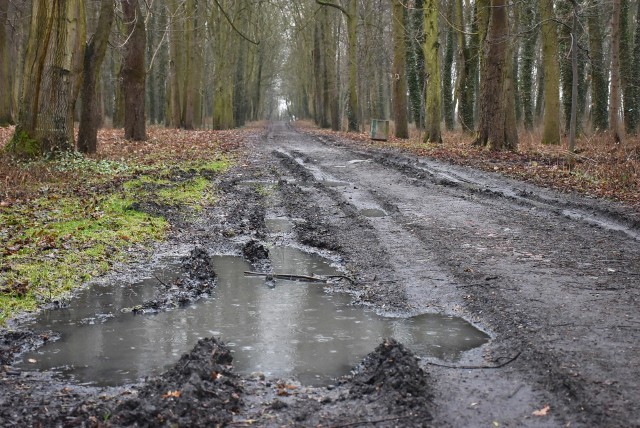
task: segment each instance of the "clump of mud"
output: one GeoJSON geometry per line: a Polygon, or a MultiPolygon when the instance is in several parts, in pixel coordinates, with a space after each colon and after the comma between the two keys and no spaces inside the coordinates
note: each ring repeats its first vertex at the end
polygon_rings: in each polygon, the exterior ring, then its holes
{"type": "Polygon", "coordinates": [[[183,355],[177,363],[160,377],[147,381],[136,397],[126,400],[118,405],[110,422],[119,425],[144,427],[149,426],[217,426],[231,422],[234,413],[239,412],[242,405],[241,395],[242,391],[237,375],[232,373],[232,355],[223,343],[213,338],[201,339],[190,352],[183,355]]]}
{"type": "Polygon", "coordinates": [[[138,314],[156,313],[162,310],[183,306],[198,300],[208,294],[215,286],[216,273],[213,268],[212,257],[206,250],[200,247],[195,247],[190,254],[182,259],[181,269],[186,275],[175,279],[171,284],[161,283],[163,288],[158,294],[159,297],[147,301],[140,305],[130,308],[131,312],[138,314]]]}
{"type": "Polygon", "coordinates": [[[243,246],[242,251],[243,256],[249,261],[253,263],[260,261],[266,260],[269,256],[269,251],[261,244],[257,241],[251,240],[243,246]]]}
{"type": "Polygon", "coordinates": [[[212,263],[212,256],[204,249],[200,247],[195,247],[188,256],[184,257],[182,260],[181,269],[187,273],[192,281],[207,282],[211,283],[215,280],[216,276],[212,263]]]}
{"type": "Polygon", "coordinates": [[[50,340],[56,340],[60,337],[56,333],[48,332],[37,333],[30,330],[16,331],[2,330],[0,333],[0,364],[2,366],[11,364],[16,356],[31,349],[36,349],[40,347],[50,340]]]}
{"type": "Polygon", "coordinates": [[[419,366],[417,357],[403,345],[394,339],[385,339],[374,351],[369,354],[357,368],[351,380],[352,385],[349,391],[350,398],[368,398],[369,402],[384,398],[390,415],[401,409],[404,413],[408,410],[421,413],[421,416],[430,418],[430,415],[426,409],[431,400],[431,394],[426,374],[419,366]]]}

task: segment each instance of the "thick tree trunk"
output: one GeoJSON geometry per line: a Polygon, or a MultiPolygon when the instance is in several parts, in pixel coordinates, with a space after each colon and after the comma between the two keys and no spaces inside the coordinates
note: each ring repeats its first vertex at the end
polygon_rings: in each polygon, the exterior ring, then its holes
{"type": "Polygon", "coordinates": [[[558,53],[557,32],[553,7],[553,0],[540,0],[540,13],[542,21],[542,43],[544,82],[544,100],[545,104],[543,124],[544,128],[543,132],[542,143],[556,145],[560,143],[560,99],[559,82],[560,76],[558,58],[558,53]]]}
{"type": "Polygon", "coordinates": [[[114,0],[102,0],[100,15],[96,31],[86,47],[84,57],[84,76],[82,90],[82,104],[80,124],[78,138],[78,150],[83,153],[95,153],[97,149],[97,133],[100,121],[99,114],[100,108],[98,103],[99,99],[97,92],[97,85],[99,81],[100,68],[104,59],[110,31],[113,23],[114,13],[114,0]]]}
{"type": "Polygon", "coordinates": [[[49,152],[72,150],[74,146],[73,124],[75,101],[80,76],[78,66],[83,54],[82,50],[84,37],[84,3],[78,0],[58,0],[52,3],[44,0],[34,0],[32,4],[30,30],[24,65],[21,103],[19,111],[18,122],[14,136],[8,147],[14,153],[27,156],[37,156],[49,152]]]}
{"type": "Polygon", "coordinates": [[[146,41],[144,20],[139,5],[139,0],[121,0],[127,31],[129,38],[125,48],[125,54],[121,71],[125,102],[125,115],[124,120],[125,138],[137,141],[142,141],[146,139],[145,96],[145,81],[146,77],[145,62],[145,51],[146,41]]]}
{"type": "Polygon", "coordinates": [[[392,0],[392,18],[393,50],[393,110],[395,126],[395,137],[404,139],[408,137],[407,102],[407,92],[405,43],[405,15],[402,0],[392,0]]]}
{"type": "Polygon", "coordinates": [[[484,57],[481,75],[479,110],[479,126],[474,144],[486,147],[491,150],[516,149],[517,141],[512,134],[507,122],[508,92],[509,87],[505,85],[506,77],[510,67],[507,63],[507,58],[509,38],[509,32],[507,6],[507,0],[491,0],[489,23],[484,44],[484,57]]]}
{"type": "Polygon", "coordinates": [[[424,48],[427,79],[426,98],[426,132],[424,138],[425,142],[438,143],[442,142],[440,125],[442,116],[441,97],[441,85],[440,68],[439,45],[438,14],[439,11],[438,0],[426,0],[424,4],[424,20],[425,42],[424,48]]]}
{"type": "Polygon", "coordinates": [[[0,88],[0,126],[5,126],[13,123],[11,108],[12,89],[10,67],[9,47],[7,41],[7,34],[5,22],[8,21],[8,12],[9,0],[0,0],[0,88]]]}

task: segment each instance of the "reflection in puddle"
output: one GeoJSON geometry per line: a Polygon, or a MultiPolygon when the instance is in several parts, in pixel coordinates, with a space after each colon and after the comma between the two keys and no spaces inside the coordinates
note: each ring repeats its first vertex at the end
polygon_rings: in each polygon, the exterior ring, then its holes
{"type": "Polygon", "coordinates": [[[377,217],[384,217],[388,215],[385,211],[378,209],[362,209],[361,211],[360,209],[360,214],[366,217],[374,218],[377,217]]]}
{"type": "Polygon", "coordinates": [[[266,218],[265,221],[266,227],[269,232],[274,234],[287,233],[292,232],[294,225],[292,221],[286,218],[266,218]]]}
{"type": "MultiPolygon", "coordinates": [[[[214,262],[219,284],[213,297],[189,307],[153,315],[138,316],[119,312],[121,308],[137,304],[153,296],[156,280],[148,280],[134,286],[94,287],[74,301],[68,309],[44,312],[30,328],[58,330],[62,337],[60,341],[48,344],[38,351],[24,356],[23,369],[55,369],[79,381],[101,385],[115,385],[136,381],[145,376],[159,374],[193,346],[200,337],[221,337],[234,352],[236,371],[245,374],[257,371],[279,377],[295,376],[304,383],[317,385],[329,383],[332,378],[345,374],[386,337],[394,337],[414,351],[417,355],[455,359],[464,351],[480,346],[488,340],[488,336],[460,318],[429,314],[408,318],[386,318],[359,307],[349,306],[349,296],[324,293],[322,284],[276,280],[275,288],[266,287],[263,277],[246,277],[243,272],[252,269],[241,257],[216,256],[214,262]],[[98,313],[114,315],[93,324],[79,322],[98,313]]],[[[286,247],[276,247],[269,250],[275,273],[293,273],[301,275],[329,275],[337,273],[323,258],[286,247]]]]}

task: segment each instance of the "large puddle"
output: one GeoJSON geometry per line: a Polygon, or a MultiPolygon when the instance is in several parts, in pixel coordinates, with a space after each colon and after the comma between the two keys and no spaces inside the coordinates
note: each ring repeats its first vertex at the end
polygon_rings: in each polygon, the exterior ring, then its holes
{"type": "MultiPolygon", "coordinates": [[[[394,337],[419,355],[454,360],[463,352],[479,346],[488,341],[488,336],[460,318],[430,314],[407,318],[392,318],[380,316],[373,311],[349,305],[348,295],[324,293],[323,284],[277,280],[269,287],[263,278],[246,276],[244,272],[253,268],[240,257],[216,256],[214,262],[218,278],[217,288],[214,295],[191,306],[154,315],[135,315],[120,311],[153,297],[158,281],[154,278],[131,285],[95,286],[83,292],[68,308],[43,312],[29,328],[59,331],[62,339],[24,356],[21,367],[25,369],[54,370],[79,382],[97,385],[116,385],[133,382],[150,375],[156,375],[178,360],[181,354],[190,350],[198,339],[213,336],[222,338],[234,353],[236,371],[243,374],[259,372],[278,377],[296,376],[304,384],[319,385],[330,383],[333,378],[345,374],[386,337],[394,337]]],[[[270,256],[275,272],[302,275],[332,275],[337,273],[323,258],[288,247],[270,248],[270,256]]],[[[172,270],[170,265],[166,270],[153,273],[162,280],[169,278],[172,270]]]]}

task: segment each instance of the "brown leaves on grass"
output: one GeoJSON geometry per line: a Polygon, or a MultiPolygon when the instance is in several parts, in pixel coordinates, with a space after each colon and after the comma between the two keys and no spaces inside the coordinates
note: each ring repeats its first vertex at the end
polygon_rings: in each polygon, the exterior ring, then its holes
{"type": "Polygon", "coordinates": [[[419,156],[432,158],[458,165],[466,165],[487,171],[498,172],[507,176],[564,191],[570,191],[624,202],[640,210],[640,136],[627,136],[622,143],[614,143],[609,133],[600,133],[590,136],[582,136],[577,143],[577,152],[574,156],[574,160],[570,161],[567,141],[565,137],[560,146],[549,146],[540,144],[541,136],[536,132],[520,131],[520,144],[517,152],[489,151],[471,145],[472,136],[459,132],[443,132],[443,144],[439,145],[423,143],[418,132],[414,129],[410,139],[400,140],[390,135],[389,141],[372,141],[367,133],[350,133],[319,129],[308,122],[299,122],[295,125],[305,132],[333,137],[339,137],[360,146],[382,148],[392,148],[419,156]]]}

